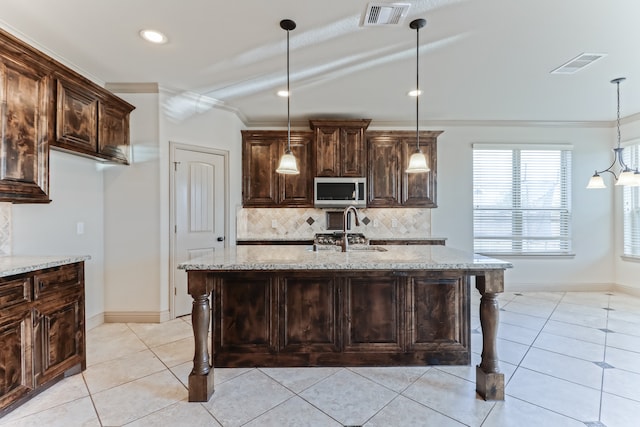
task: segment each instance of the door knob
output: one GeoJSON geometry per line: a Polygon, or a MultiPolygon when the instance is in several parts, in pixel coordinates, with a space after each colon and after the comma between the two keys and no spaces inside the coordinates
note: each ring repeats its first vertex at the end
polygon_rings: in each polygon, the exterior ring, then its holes
{"type": "Polygon", "coordinates": [[[217,237],[217,241],[220,242],[224,241],[224,237],[217,237]]]}

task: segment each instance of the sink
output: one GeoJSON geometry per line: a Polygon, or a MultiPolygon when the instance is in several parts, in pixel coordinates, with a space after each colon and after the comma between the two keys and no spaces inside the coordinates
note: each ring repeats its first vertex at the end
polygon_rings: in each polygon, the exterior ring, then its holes
{"type": "Polygon", "coordinates": [[[349,246],[347,250],[349,252],[354,251],[369,251],[384,252],[388,251],[388,249],[384,247],[380,246],[368,245],[361,245],[357,246],[349,246]]]}

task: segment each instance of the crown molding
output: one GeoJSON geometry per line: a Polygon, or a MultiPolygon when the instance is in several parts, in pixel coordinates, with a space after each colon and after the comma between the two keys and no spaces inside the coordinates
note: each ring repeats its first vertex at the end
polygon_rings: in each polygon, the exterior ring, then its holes
{"type": "Polygon", "coordinates": [[[157,83],[129,83],[121,82],[115,83],[109,82],[104,84],[106,89],[114,93],[159,93],[159,88],[157,83]]]}

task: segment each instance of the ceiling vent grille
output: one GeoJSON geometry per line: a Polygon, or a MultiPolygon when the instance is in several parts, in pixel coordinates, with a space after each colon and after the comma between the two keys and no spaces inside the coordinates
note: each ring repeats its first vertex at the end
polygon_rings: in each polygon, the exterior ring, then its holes
{"type": "Polygon", "coordinates": [[[551,71],[552,74],[572,74],[583,69],[589,65],[602,58],[608,55],[599,53],[598,53],[582,53],[559,67],[551,71]]]}
{"type": "Polygon", "coordinates": [[[369,3],[366,10],[363,20],[363,26],[395,25],[401,24],[407,15],[410,5],[407,3],[369,3]]]}

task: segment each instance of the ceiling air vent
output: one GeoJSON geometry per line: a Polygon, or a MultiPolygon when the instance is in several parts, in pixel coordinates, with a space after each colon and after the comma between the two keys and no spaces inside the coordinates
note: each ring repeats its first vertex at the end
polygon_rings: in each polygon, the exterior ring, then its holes
{"type": "Polygon", "coordinates": [[[410,4],[406,3],[369,3],[366,10],[363,21],[363,26],[397,25],[402,23],[408,12],[410,4]]]}
{"type": "Polygon", "coordinates": [[[600,53],[582,53],[559,67],[551,71],[552,74],[573,74],[607,55],[600,53]]]}

